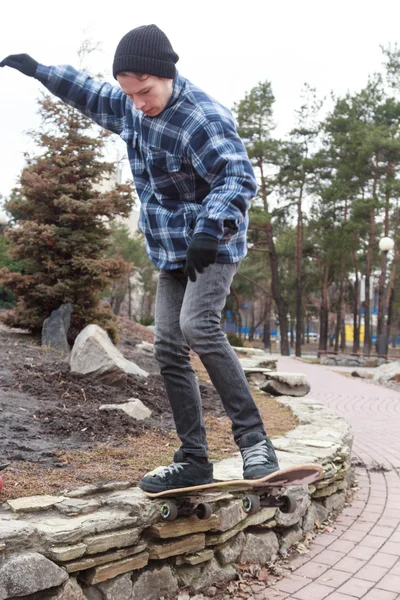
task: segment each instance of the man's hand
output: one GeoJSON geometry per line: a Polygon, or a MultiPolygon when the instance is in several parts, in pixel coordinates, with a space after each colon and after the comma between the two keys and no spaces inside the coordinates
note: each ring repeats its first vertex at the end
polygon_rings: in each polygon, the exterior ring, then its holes
{"type": "Polygon", "coordinates": [[[35,76],[37,67],[39,63],[27,54],[19,54],[15,55],[10,55],[4,59],[0,63],[0,67],[7,66],[18,70],[22,73],[28,76],[33,77],[35,76]]]}
{"type": "Polygon", "coordinates": [[[185,275],[193,282],[195,282],[197,277],[196,272],[203,273],[203,269],[216,262],[218,251],[218,239],[208,234],[195,234],[188,248],[185,269],[185,275]]]}

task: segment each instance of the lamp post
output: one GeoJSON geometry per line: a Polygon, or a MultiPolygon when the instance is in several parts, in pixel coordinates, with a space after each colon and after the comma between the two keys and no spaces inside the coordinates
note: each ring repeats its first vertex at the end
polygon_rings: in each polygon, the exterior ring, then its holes
{"type": "Polygon", "coordinates": [[[379,242],[379,248],[383,254],[383,258],[381,274],[382,290],[383,290],[382,297],[382,304],[380,314],[379,332],[378,349],[378,354],[382,356],[386,356],[387,340],[387,335],[386,318],[385,314],[386,310],[386,296],[387,294],[385,281],[386,279],[386,274],[387,256],[388,252],[392,250],[394,246],[394,241],[388,237],[383,237],[379,242]]]}

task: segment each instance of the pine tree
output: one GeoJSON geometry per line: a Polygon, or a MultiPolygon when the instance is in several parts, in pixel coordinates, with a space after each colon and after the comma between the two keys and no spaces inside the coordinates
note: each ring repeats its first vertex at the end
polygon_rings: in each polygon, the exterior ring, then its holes
{"type": "Polygon", "coordinates": [[[15,293],[19,299],[16,309],[7,313],[4,319],[6,323],[39,332],[45,318],[63,303],[72,302],[74,309],[72,330],[78,331],[90,323],[96,323],[106,329],[114,341],[119,337],[116,320],[110,309],[100,303],[101,294],[107,290],[113,280],[120,279],[128,267],[120,257],[104,258],[109,242],[110,231],[107,222],[118,216],[127,217],[134,202],[131,185],[117,185],[109,191],[101,191],[101,186],[113,173],[115,165],[104,161],[102,155],[106,133],[94,134],[92,121],[65,104],[45,94],[39,101],[39,113],[43,121],[40,130],[30,133],[41,151],[33,158],[27,156],[27,164],[21,174],[19,183],[5,207],[14,219],[14,225],[4,231],[10,246],[10,257],[22,261],[23,273],[11,273],[6,268],[0,269],[0,283],[15,293]]]}

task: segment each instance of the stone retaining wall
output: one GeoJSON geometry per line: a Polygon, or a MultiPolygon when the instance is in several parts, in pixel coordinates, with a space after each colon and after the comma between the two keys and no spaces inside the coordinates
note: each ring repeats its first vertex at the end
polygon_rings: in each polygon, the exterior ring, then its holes
{"type": "MultiPolygon", "coordinates": [[[[292,409],[299,419],[299,427],[274,441],[281,467],[313,462],[324,465],[324,478],[313,485],[297,487],[291,490],[299,501],[294,514],[284,514],[275,508],[262,508],[260,512],[248,517],[242,509],[240,495],[229,493],[214,494],[209,500],[213,507],[213,516],[208,520],[200,520],[196,517],[182,518],[169,522],[161,521],[159,510],[160,503],[147,499],[140,489],[121,482],[75,489],[58,496],[41,496],[11,500],[0,506],[0,599],[53,600],[153,600],[173,597],[181,587],[189,586],[197,592],[216,584],[236,579],[236,564],[242,562],[264,563],[275,559],[278,554],[285,555],[290,546],[299,541],[330,513],[343,507],[349,472],[352,435],[349,426],[328,409],[310,399],[282,397],[278,400],[292,409]]],[[[215,465],[215,478],[223,480],[241,477],[241,456],[236,455],[215,465]]]]}
{"type": "Polygon", "coordinates": [[[320,354],[320,364],[325,365],[337,366],[366,367],[372,368],[377,367],[385,363],[387,359],[383,358],[364,356],[357,355],[326,353],[328,354],[320,354]]]}

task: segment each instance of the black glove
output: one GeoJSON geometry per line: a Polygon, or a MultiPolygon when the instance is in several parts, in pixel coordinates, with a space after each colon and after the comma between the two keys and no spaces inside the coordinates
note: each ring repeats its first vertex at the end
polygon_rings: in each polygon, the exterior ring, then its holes
{"type": "Polygon", "coordinates": [[[28,76],[33,77],[35,76],[37,67],[39,63],[27,54],[19,54],[15,55],[10,55],[4,59],[0,63],[0,67],[7,66],[18,70],[22,73],[28,76]]]}
{"type": "Polygon", "coordinates": [[[195,272],[202,273],[206,267],[216,262],[218,251],[218,239],[208,234],[195,234],[188,248],[185,269],[184,273],[191,281],[195,282],[197,277],[195,272]]]}

